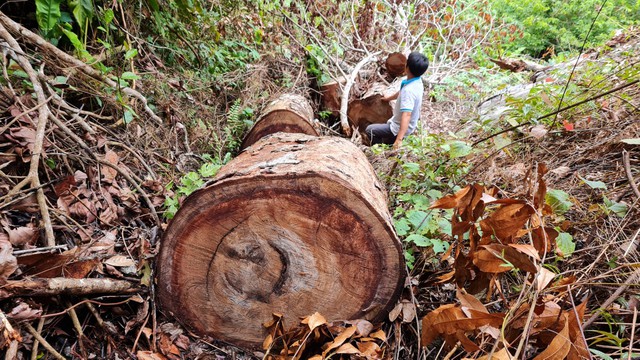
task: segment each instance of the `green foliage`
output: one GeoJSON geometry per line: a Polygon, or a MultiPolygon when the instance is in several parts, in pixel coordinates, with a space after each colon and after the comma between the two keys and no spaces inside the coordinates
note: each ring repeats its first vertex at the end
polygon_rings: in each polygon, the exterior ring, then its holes
{"type": "MultiPolygon", "coordinates": [[[[603,1],[599,0],[524,0],[520,1],[500,0],[491,0],[490,2],[494,15],[506,23],[515,25],[520,29],[521,35],[512,41],[506,41],[501,44],[508,51],[512,53],[523,53],[538,57],[544,54],[550,48],[558,52],[577,50],[581,46],[594,18],[603,1]]],[[[609,38],[614,30],[636,23],[640,20],[640,3],[632,0],[609,0],[606,4],[596,22],[587,42],[587,47],[601,44],[609,38]]]]}
{"type": "Polygon", "coordinates": [[[559,232],[559,233],[556,239],[557,251],[558,256],[563,258],[567,258],[572,255],[575,250],[575,241],[574,243],[573,238],[570,234],[563,232],[559,232]]]}
{"type": "MultiPolygon", "coordinates": [[[[450,245],[445,239],[451,235],[451,211],[428,209],[430,204],[441,197],[444,191],[448,191],[455,187],[456,179],[467,173],[469,166],[463,159],[471,150],[467,144],[450,136],[435,134],[419,136],[408,136],[403,143],[403,156],[398,158],[397,172],[388,179],[394,212],[394,222],[397,233],[403,240],[405,248],[405,258],[409,268],[413,268],[415,260],[415,249],[430,248],[434,255],[445,252],[450,245]]],[[[377,152],[383,151],[384,146],[376,145],[372,149],[377,152]]]]}
{"type": "Polygon", "coordinates": [[[625,204],[616,202],[611,200],[607,197],[603,195],[603,199],[605,212],[607,214],[613,213],[622,218],[625,216],[628,211],[629,210],[627,205],[625,204]]]}
{"type": "Polygon", "coordinates": [[[45,34],[49,34],[54,28],[58,23],[61,17],[61,13],[60,8],[61,0],[36,0],[36,19],[41,31],[45,34]]]}
{"type": "Polygon", "coordinates": [[[215,158],[215,159],[208,155],[202,157],[204,161],[198,170],[190,172],[181,177],[177,184],[170,183],[165,187],[169,190],[175,190],[175,195],[171,197],[166,197],[164,205],[165,209],[164,216],[167,219],[171,219],[174,217],[178,210],[182,200],[203,186],[207,180],[214,177],[223,164],[227,163],[231,158],[231,154],[227,153],[223,159],[215,158]]]}
{"type": "Polygon", "coordinates": [[[546,203],[551,206],[552,210],[558,215],[562,215],[568,211],[572,206],[573,204],[570,200],[569,194],[561,190],[552,189],[554,190],[548,190],[545,199],[546,203]]]}

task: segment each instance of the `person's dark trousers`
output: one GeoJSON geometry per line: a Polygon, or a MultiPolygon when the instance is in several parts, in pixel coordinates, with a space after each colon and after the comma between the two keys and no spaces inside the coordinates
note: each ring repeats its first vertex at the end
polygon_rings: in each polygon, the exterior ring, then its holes
{"type": "Polygon", "coordinates": [[[396,141],[396,136],[392,132],[388,123],[382,124],[371,124],[364,130],[369,137],[370,141],[370,145],[381,144],[392,144],[396,141]]]}

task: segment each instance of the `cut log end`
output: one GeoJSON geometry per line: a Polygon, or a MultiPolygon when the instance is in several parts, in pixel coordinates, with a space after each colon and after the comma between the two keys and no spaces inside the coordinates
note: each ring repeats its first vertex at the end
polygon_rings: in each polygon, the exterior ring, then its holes
{"type": "Polygon", "coordinates": [[[334,320],[362,318],[371,320],[380,319],[397,298],[403,282],[403,263],[401,246],[394,233],[386,206],[386,199],[367,160],[354,145],[343,139],[316,138],[291,134],[277,134],[265,138],[248,149],[222,170],[214,184],[197,192],[186,201],[165,233],[159,263],[159,297],[163,306],[188,325],[198,331],[241,346],[257,348],[266,336],[262,324],[270,320],[273,313],[283,313],[290,322],[317,311],[334,320]]]}
{"type": "Polygon", "coordinates": [[[405,71],[407,60],[406,56],[399,52],[395,52],[390,54],[387,58],[385,62],[385,66],[390,77],[393,78],[400,77],[405,75],[405,71]]]}
{"type": "Polygon", "coordinates": [[[294,133],[298,133],[316,136],[319,135],[313,125],[313,110],[306,99],[302,96],[293,94],[284,94],[279,97],[267,105],[263,112],[263,114],[256,122],[244,138],[241,145],[241,149],[247,148],[265,136],[279,132],[294,133]]]}

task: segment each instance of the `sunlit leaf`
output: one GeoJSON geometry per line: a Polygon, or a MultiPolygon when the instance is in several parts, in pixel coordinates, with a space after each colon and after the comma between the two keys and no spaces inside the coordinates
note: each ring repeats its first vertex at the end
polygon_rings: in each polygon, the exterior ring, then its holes
{"type": "Polygon", "coordinates": [[[561,190],[548,190],[545,199],[546,203],[552,207],[553,211],[557,214],[561,215],[565,213],[570,209],[573,204],[569,199],[569,194],[561,190]]]}
{"type": "Polygon", "coordinates": [[[567,233],[561,232],[557,236],[556,240],[557,252],[560,256],[565,258],[570,256],[575,250],[575,244],[571,235],[567,233]]]}
{"type": "Polygon", "coordinates": [[[450,143],[449,156],[452,158],[464,157],[470,154],[472,150],[472,147],[466,143],[462,141],[455,141],[450,143]]]}
{"type": "Polygon", "coordinates": [[[429,239],[424,236],[417,234],[412,234],[405,239],[406,242],[414,243],[416,246],[425,247],[431,244],[431,243],[430,239],[429,239]]]}
{"type": "Polygon", "coordinates": [[[36,0],[36,18],[39,27],[45,34],[52,30],[57,23],[61,16],[60,10],[60,6],[61,0],[36,0]]]}
{"type": "Polygon", "coordinates": [[[578,174],[578,178],[584,182],[587,185],[593,189],[601,189],[606,190],[607,188],[605,183],[601,181],[593,181],[587,180],[582,177],[579,175],[578,174]]]}
{"type": "Polygon", "coordinates": [[[632,138],[628,139],[624,139],[620,141],[622,142],[633,145],[640,145],[640,138],[632,138]]]}

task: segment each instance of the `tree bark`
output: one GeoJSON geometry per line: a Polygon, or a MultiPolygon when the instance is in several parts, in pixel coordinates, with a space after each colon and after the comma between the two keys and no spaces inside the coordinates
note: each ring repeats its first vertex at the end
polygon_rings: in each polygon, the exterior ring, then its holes
{"type": "Polygon", "coordinates": [[[108,294],[127,294],[140,292],[140,289],[135,287],[132,283],[124,280],[119,280],[104,278],[72,279],[63,278],[34,278],[22,280],[9,280],[0,290],[0,298],[7,298],[17,296],[51,296],[64,294],[69,295],[108,294]]]}
{"type": "Polygon", "coordinates": [[[292,94],[283,94],[278,98],[269,103],[260,117],[244,138],[241,146],[241,150],[247,148],[265,136],[278,132],[293,133],[299,133],[317,136],[319,135],[313,125],[313,110],[308,102],[303,96],[292,94]]]}
{"type": "Polygon", "coordinates": [[[402,291],[405,273],[402,247],[395,233],[387,206],[387,197],[366,157],[356,146],[341,138],[322,138],[299,134],[279,133],[259,141],[222,168],[212,184],[192,194],[184,203],[164,234],[158,262],[158,295],[161,305],[187,326],[198,332],[241,346],[255,348],[260,346],[266,333],[262,324],[271,319],[273,313],[282,313],[293,323],[300,317],[319,312],[330,320],[364,318],[370,320],[381,320],[402,291]]]}

